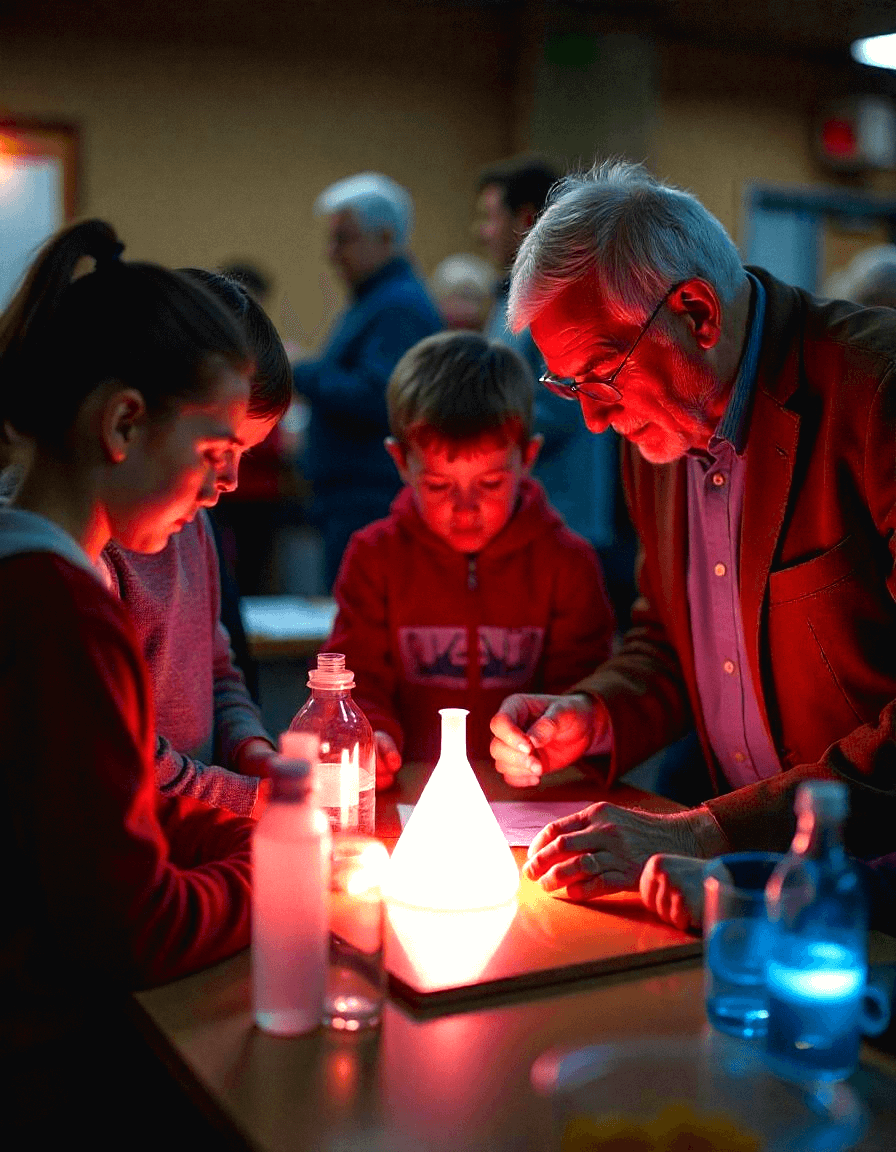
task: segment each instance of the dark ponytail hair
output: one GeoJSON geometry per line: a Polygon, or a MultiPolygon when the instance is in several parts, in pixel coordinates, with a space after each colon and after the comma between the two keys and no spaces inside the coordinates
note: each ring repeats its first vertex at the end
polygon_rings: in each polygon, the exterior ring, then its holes
{"type": "Polygon", "coordinates": [[[290,365],[279,334],[265,311],[247,290],[232,276],[199,268],[184,268],[179,270],[182,275],[201,284],[221,301],[243,329],[254,365],[248,411],[250,416],[257,419],[279,419],[286,413],[292,398],[293,386],[290,365]]]}
{"type": "Polygon", "coordinates": [[[121,261],[123,247],[111,225],[94,218],[64,229],[45,245],[0,321],[0,421],[41,443],[61,442],[88,395],[104,382],[114,380],[140,391],[151,414],[163,413],[178,400],[204,396],[216,370],[225,365],[240,371],[249,367],[246,341],[238,325],[206,290],[194,281],[154,264],[121,261]],[[95,269],[75,279],[76,269],[85,256],[94,258],[95,269]]]}

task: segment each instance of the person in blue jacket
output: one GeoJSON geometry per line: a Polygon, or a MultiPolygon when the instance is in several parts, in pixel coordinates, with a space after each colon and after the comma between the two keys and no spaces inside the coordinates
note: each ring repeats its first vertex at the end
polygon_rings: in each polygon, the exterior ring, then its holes
{"type": "Polygon", "coordinates": [[[382,174],[367,172],[344,179],[326,188],[316,201],[315,213],[326,217],[329,259],[350,292],[347,308],[337,318],[319,357],[298,362],[293,368],[294,385],[310,404],[310,417],[305,440],[303,471],[312,489],[310,516],[323,535],[325,580],[332,587],[346,543],[353,532],[386,514],[402,483],[383,445],[389,431],[385,395],[387,382],[400,357],[419,340],[442,329],[442,321],[424,285],[407,258],[406,247],[413,220],[413,202],[405,189],[382,174]]]}

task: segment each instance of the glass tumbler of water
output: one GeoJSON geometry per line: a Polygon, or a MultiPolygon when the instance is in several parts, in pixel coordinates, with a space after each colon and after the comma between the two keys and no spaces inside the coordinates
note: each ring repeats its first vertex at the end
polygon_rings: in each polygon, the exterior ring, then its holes
{"type": "Polygon", "coordinates": [[[382,890],[388,864],[388,854],[384,846],[374,838],[358,834],[337,834],[333,836],[329,901],[329,952],[324,1003],[323,1023],[335,1029],[352,1032],[375,1027],[380,1023],[385,995],[386,977],[384,962],[384,904],[382,890]]]}
{"type": "Polygon", "coordinates": [[[743,1038],[757,1038],[766,1035],[768,1020],[766,976],[770,936],[766,913],[764,888],[781,855],[772,853],[750,852],[725,855],[708,862],[704,870],[704,981],[706,1012],[710,1023],[719,1031],[743,1038]]]}

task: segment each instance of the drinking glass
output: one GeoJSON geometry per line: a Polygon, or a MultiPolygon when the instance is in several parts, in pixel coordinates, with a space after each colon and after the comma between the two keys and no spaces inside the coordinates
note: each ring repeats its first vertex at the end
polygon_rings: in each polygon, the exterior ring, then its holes
{"type": "Polygon", "coordinates": [[[743,1038],[757,1038],[766,1035],[768,1019],[768,999],[766,987],[766,966],[769,954],[770,930],[766,914],[764,890],[772,871],[782,857],[776,853],[750,852],[724,855],[706,863],[704,871],[704,982],[706,1012],[710,1023],[719,1031],[743,1038]]]}
{"type": "Polygon", "coordinates": [[[330,1027],[344,1031],[356,1031],[377,1026],[381,1018],[386,986],[383,943],[384,937],[384,907],[382,888],[388,863],[388,854],[384,846],[374,838],[358,834],[337,834],[333,837],[329,902],[329,954],[325,993],[323,1022],[330,1027]]]}

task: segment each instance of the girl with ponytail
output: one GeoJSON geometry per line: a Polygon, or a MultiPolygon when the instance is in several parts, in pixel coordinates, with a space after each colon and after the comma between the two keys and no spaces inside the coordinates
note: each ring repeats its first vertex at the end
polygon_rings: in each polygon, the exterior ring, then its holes
{"type": "Polygon", "coordinates": [[[187,798],[161,798],[154,784],[154,708],[147,674],[126,609],[103,586],[94,564],[110,538],[143,552],[161,552],[171,535],[217,498],[217,471],[248,411],[252,367],[241,328],[198,282],[155,265],[122,260],[123,246],[109,224],[94,219],[64,230],[44,247],[0,323],[0,426],[6,446],[28,444],[28,467],[12,502],[0,510],[0,758],[9,834],[0,840],[2,875],[12,878],[0,935],[0,959],[7,977],[4,1043],[24,1050],[53,1035],[111,990],[169,981],[246,946],[249,921],[249,822],[187,798]]]}
{"type": "MultiPolygon", "coordinates": [[[[223,599],[213,529],[204,511],[173,536],[162,552],[151,556],[126,548],[113,539],[103,550],[100,565],[110,587],[127,604],[150,673],[157,718],[156,783],[164,795],[190,795],[242,815],[252,815],[263,800],[261,782],[276,751],[233,658],[233,625],[225,617],[226,631],[221,625],[223,599]]],[[[183,275],[210,290],[245,332],[253,364],[248,412],[236,427],[237,441],[217,458],[217,492],[231,492],[236,486],[241,454],[257,446],[268,436],[289,405],[293,389],[290,366],[277,331],[259,304],[237,283],[223,275],[199,269],[181,269],[183,275]]],[[[237,604],[232,615],[239,624],[237,604]]]]}

